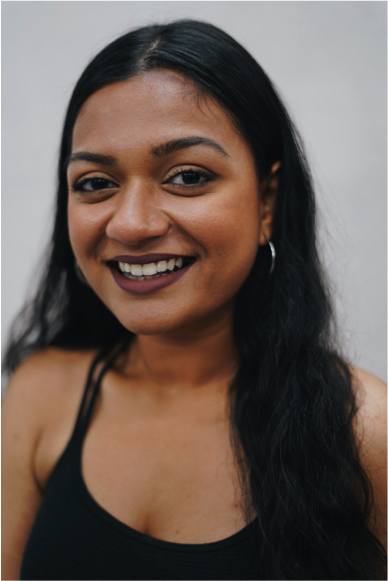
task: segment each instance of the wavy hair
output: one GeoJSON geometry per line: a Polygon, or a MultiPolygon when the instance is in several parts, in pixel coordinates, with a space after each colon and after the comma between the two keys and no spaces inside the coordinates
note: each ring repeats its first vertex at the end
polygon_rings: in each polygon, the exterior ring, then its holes
{"type": "Polygon", "coordinates": [[[258,253],[253,267],[237,298],[234,322],[235,339],[240,355],[240,367],[230,387],[232,444],[239,462],[247,522],[256,514],[258,518],[257,547],[258,579],[384,579],[386,552],[368,526],[374,514],[373,491],[369,480],[360,463],[352,422],[357,411],[349,368],[336,347],[331,305],[316,247],[316,212],[312,183],[297,132],[272,84],[260,66],[247,51],[227,34],[210,24],[189,20],[182,20],[163,25],[152,25],[129,32],[108,45],[87,66],[74,89],[65,119],[58,170],[57,208],[53,235],[45,271],[35,297],[24,309],[14,325],[4,360],[6,371],[10,372],[30,353],[50,345],[68,348],[106,347],[132,334],[123,327],[88,286],[83,285],[75,275],[73,253],[68,236],[66,167],[71,148],[73,127],[80,109],[88,97],[105,85],[122,81],[155,68],[174,69],[192,80],[201,98],[212,98],[223,106],[253,151],[259,179],[265,179],[276,160],[281,162],[278,193],[272,238],[277,254],[276,268],[271,277],[265,276],[269,258],[265,248],[258,253]]]}

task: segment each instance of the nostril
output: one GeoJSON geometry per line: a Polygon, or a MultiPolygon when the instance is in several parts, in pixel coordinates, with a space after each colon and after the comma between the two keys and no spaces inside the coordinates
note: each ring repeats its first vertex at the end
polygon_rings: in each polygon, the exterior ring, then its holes
{"type": "Polygon", "coordinates": [[[106,226],[106,235],[111,238],[119,241],[127,245],[133,245],[137,244],[141,241],[148,239],[158,238],[165,235],[170,230],[170,220],[162,216],[149,216],[141,219],[133,214],[119,215],[115,214],[106,226]]]}

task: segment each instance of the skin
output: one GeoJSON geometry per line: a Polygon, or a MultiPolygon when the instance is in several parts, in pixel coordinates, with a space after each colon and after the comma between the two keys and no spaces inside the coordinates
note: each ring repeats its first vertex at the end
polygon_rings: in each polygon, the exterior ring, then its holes
{"type": "MultiPolygon", "coordinates": [[[[74,253],[87,281],[123,325],[138,335],[129,350],[107,374],[83,448],[82,473],[90,494],[107,511],[126,524],[150,536],[178,543],[205,543],[228,537],[244,526],[237,472],[229,438],[227,388],[239,362],[232,336],[232,319],[235,296],[249,273],[258,249],[270,238],[279,164],[274,164],[270,178],[259,183],[251,151],[222,108],[211,100],[197,101],[191,83],[172,71],[158,70],[100,89],[82,107],[74,128],[72,153],[91,152],[113,157],[115,165],[79,160],[69,163],[69,231],[74,253]],[[159,291],[139,296],[117,287],[106,261],[119,254],[139,255],[156,252],[195,256],[196,262],[181,279],[159,291]],[[216,142],[228,155],[208,145],[197,145],[164,155],[151,152],[168,141],[201,135],[216,142]],[[174,171],[204,169],[215,178],[191,189],[182,187],[182,175],[173,177],[174,171]],[[89,177],[106,179],[104,190],[88,193],[77,190],[77,181],[89,177]]],[[[48,479],[70,436],[93,352],[72,352],[52,348],[26,360],[13,375],[3,406],[3,428],[8,435],[3,440],[3,535],[3,579],[18,579],[22,553],[48,479]]],[[[380,517],[377,532],[383,540],[384,500],[384,420],[382,410],[386,386],[371,375],[353,370],[360,404],[357,427],[363,461],[372,477],[380,517]]]]}
{"type": "MultiPolygon", "coordinates": [[[[230,328],[234,297],[249,273],[258,249],[261,216],[254,160],[247,145],[218,105],[208,100],[198,107],[191,85],[175,73],[154,71],[129,81],[109,86],[95,93],[84,106],[76,123],[73,136],[73,152],[89,151],[114,156],[118,167],[106,168],[82,161],[75,161],[69,166],[68,179],[71,185],[84,175],[105,176],[116,184],[104,194],[69,193],[69,227],[71,243],[82,271],[92,287],[125,327],[140,335],[159,335],[165,342],[165,335],[177,334],[180,340],[208,327],[209,322],[230,328]],[[130,294],[118,288],[105,264],[108,259],[121,254],[145,254],[154,252],[196,256],[196,262],[179,282],[148,296],[130,294]],[[212,137],[227,152],[228,157],[207,145],[198,145],[167,155],[153,156],[152,149],[169,141],[190,136],[212,137]],[[180,169],[205,169],[217,178],[191,189],[180,186],[181,176],[169,177],[180,169]]],[[[266,214],[268,224],[261,229],[261,243],[266,244],[263,234],[270,235],[269,216],[273,203],[266,214]]]]}

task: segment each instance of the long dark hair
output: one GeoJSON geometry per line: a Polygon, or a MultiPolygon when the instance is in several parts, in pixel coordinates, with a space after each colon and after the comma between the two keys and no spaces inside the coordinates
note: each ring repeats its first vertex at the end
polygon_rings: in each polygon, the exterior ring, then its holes
{"type": "Polygon", "coordinates": [[[81,106],[90,95],[105,85],[121,81],[154,68],[174,69],[192,80],[203,98],[214,98],[224,106],[254,153],[259,179],[267,177],[274,162],[282,162],[272,240],[277,252],[276,269],[271,277],[266,276],[268,258],[265,251],[259,252],[252,270],[237,298],[234,328],[241,363],[230,389],[232,406],[231,431],[234,448],[241,467],[241,483],[246,499],[246,519],[258,514],[257,556],[261,579],[369,579],[384,578],[385,550],[368,528],[373,512],[373,493],[370,482],[360,463],[352,423],[357,410],[348,366],[339,355],[334,340],[332,311],[316,248],[315,204],[311,180],[298,136],[273,86],[262,69],[247,51],[229,36],[210,24],[185,20],[164,25],[148,26],[125,34],[101,51],[86,68],[74,90],[65,119],[59,160],[57,206],[54,231],[46,269],[35,298],[24,310],[15,325],[5,358],[5,369],[10,372],[30,353],[49,345],[71,348],[105,347],[131,335],[102,303],[90,288],[79,281],[74,272],[74,257],[68,237],[66,162],[70,153],[73,127],[81,106]]]}

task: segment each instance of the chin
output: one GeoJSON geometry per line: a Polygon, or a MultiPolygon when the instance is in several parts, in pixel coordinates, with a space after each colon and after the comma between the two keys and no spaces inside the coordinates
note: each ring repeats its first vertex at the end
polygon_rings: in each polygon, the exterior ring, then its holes
{"type": "Polygon", "coordinates": [[[168,333],[176,330],[181,327],[181,324],[175,319],[161,315],[151,316],[148,313],[147,316],[129,316],[126,314],[122,316],[116,315],[121,324],[129,331],[137,335],[154,335],[168,333]]]}

